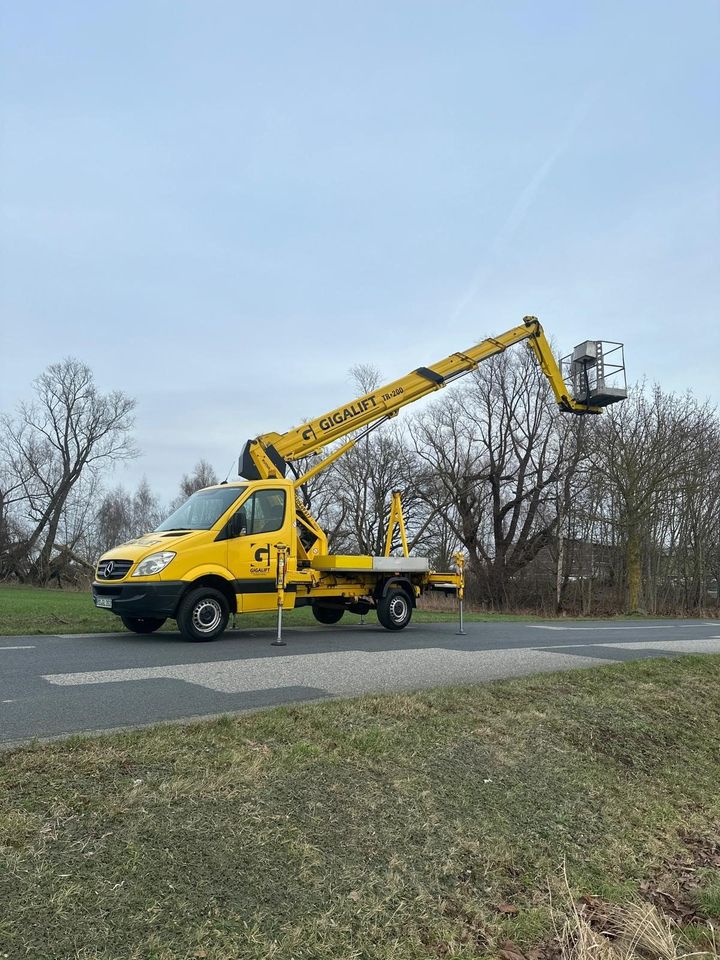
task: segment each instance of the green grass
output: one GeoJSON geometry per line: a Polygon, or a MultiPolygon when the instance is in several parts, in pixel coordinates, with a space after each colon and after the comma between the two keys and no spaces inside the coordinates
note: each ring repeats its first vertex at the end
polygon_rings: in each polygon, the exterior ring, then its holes
{"type": "MultiPolygon", "coordinates": [[[[684,852],[683,833],[716,838],[720,829],[720,655],[651,661],[408,695],[374,696],[217,720],[29,747],[0,757],[0,955],[47,960],[190,960],[403,960],[493,957],[507,937],[526,949],[553,934],[553,909],[564,910],[564,868],[573,896],[593,893],[618,902],[639,895],[642,882],[684,852]]],[[[718,873],[703,872],[702,907],[717,918],[718,873]]],[[[695,924],[689,930],[695,949],[708,949],[707,929],[695,924]]]]}
{"type": "Polygon", "coordinates": [[[699,908],[709,915],[720,918],[720,871],[716,871],[706,880],[706,884],[701,888],[697,898],[699,908]]]}
{"type": "MultiPolygon", "coordinates": [[[[94,607],[89,589],[80,591],[68,589],[40,588],[26,586],[2,585],[0,589],[0,636],[115,632],[125,630],[118,617],[94,607]]],[[[469,621],[490,622],[530,622],[544,619],[532,615],[466,611],[465,619],[469,621]]],[[[272,627],[276,621],[276,613],[238,615],[236,628],[272,627]]],[[[451,611],[418,609],[413,612],[413,621],[423,623],[455,621],[458,615],[451,611]]],[[[308,606],[284,612],[284,621],[287,626],[318,626],[308,606]]],[[[337,627],[358,622],[358,617],[348,614],[337,627]]],[[[176,630],[175,621],[169,621],[162,630],[176,630]]],[[[605,619],[637,620],[638,616],[625,617],[619,616],[605,619]]],[[[578,618],[563,618],[564,623],[578,618]]]]}
{"type": "MultiPolygon", "coordinates": [[[[0,635],[18,635],[88,633],[98,633],[120,631],[124,629],[118,617],[94,607],[89,589],[85,591],[66,590],[0,585],[0,635]]],[[[237,618],[237,628],[270,627],[277,621],[274,613],[244,615],[237,618]]],[[[318,626],[308,606],[295,610],[286,611],[284,619],[287,626],[318,626]]],[[[416,610],[413,617],[416,622],[429,622],[452,621],[456,619],[456,613],[416,610]]],[[[524,621],[536,619],[530,616],[468,613],[466,619],[486,621],[500,620],[511,621],[524,621]]],[[[174,630],[177,626],[170,620],[163,629],[174,630]]],[[[347,622],[358,622],[358,618],[347,614],[347,622]]]]}

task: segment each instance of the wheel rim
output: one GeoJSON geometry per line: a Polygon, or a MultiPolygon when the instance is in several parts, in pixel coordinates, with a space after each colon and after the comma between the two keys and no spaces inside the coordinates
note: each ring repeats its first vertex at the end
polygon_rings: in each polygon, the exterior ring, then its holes
{"type": "Polygon", "coordinates": [[[215,600],[210,598],[206,598],[199,601],[194,607],[192,613],[192,618],[193,626],[198,633],[205,634],[213,632],[219,625],[222,619],[222,610],[219,603],[215,600]]]}
{"type": "Polygon", "coordinates": [[[395,596],[392,600],[389,606],[389,614],[394,623],[401,623],[406,617],[408,607],[407,602],[403,596],[395,596]]]}

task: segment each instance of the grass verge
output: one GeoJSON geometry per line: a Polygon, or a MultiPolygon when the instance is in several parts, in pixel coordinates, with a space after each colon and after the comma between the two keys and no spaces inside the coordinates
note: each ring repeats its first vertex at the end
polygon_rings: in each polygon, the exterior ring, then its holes
{"type": "Polygon", "coordinates": [[[636,662],[604,668],[405,695],[368,697],[184,725],[23,748],[0,758],[0,955],[42,959],[243,960],[409,960],[442,957],[540,956],[538,946],[554,938],[568,883],[571,898],[616,903],[671,896],[683,919],[679,937],[689,950],[710,952],[718,910],[720,810],[720,655],[636,662]]]}
{"type": "MultiPolygon", "coordinates": [[[[125,629],[119,619],[107,612],[94,607],[89,589],[80,591],[70,589],[40,588],[27,586],[1,585],[0,590],[0,636],[117,632],[125,629]]],[[[538,615],[465,611],[465,620],[473,622],[533,622],[549,619],[538,615]]],[[[450,609],[422,608],[422,600],[421,607],[413,612],[413,621],[423,623],[456,621],[457,613],[450,609]]],[[[237,620],[238,629],[250,629],[260,627],[272,627],[276,621],[276,613],[245,614],[237,620]]],[[[287,626],[318,626],[308,606],[284,612],[284,621],[287,626]]],[[[648,619],[636,615],[616,616],[595,619],[626,620],[648,619]]],[[[348,614],[335,629],[342,629],[343,625],[357,623],[359,618],[348,614]]],[[[177,630],[174,621],[169,621],[162,629],[166,631],[177,630]]],[[[563,622],[582,618],[564,617],[563,622]]]]}
{"type": "MultiPolygon", "coordinates": [[[[105,633],[125,630],[118,617],[94,607],[90,591],[80,591],[5,585],[0,587],[0,635],[28,635],[86,633],[105,633]]],[[[318,626],[308,606],[285,612],[286,626],[318,626]]],[[[244,615],[237,620],[239,628],[270,627],[276,622],[276,613],[244,615]]],[[[412,617],[417,622],[455,621],[457,615],[453,612],[417,610],[412,617]]],[[[529,621],[538,619],[530,616],[495,614],[478,614],[468,613],[465,619],[484,621],[529,621]]],[[[175,621],[169,621],[163,629],[176,630],[175,621]]],[[[347,622],[357,622],[358,618],[346,614],[347,622]]]]}

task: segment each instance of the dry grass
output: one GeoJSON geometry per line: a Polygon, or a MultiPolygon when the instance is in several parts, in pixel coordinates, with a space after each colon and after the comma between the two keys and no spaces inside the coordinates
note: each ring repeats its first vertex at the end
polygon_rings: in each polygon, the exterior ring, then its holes
{"type": "Polygon", "coordinates": [[[707,947],[700,951],[688,949],[688,942],[680,925],[674,919],[662,914],[653,904],[629,902],[623,905],[607,904],[605,911],[604,922],[600,925],[590,922],[582,910],[572,903],[569,917],[565,920],[559,937],[563,960],[684,960],[691,957],[720,957],[714,926],[708,926],[707,947]]]}

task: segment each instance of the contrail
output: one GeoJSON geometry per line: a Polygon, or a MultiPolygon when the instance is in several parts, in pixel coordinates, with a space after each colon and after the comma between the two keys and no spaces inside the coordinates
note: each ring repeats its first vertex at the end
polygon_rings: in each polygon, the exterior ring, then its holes
{"type": "Polygon", "coordinates": [[[487,257],[477,268],[467,289],[456,305],[452,318],[456,321],[478,294],[491,275],[499,258],[507,249],[522,223],[525,219],[539,189],[563,154],[565,153],[587,115],[596,93],[594,88],[573,112],[563,134],[555,147],[535,172],[528,183],[520,193],[503,224],[491,243],[487,257]]]}

